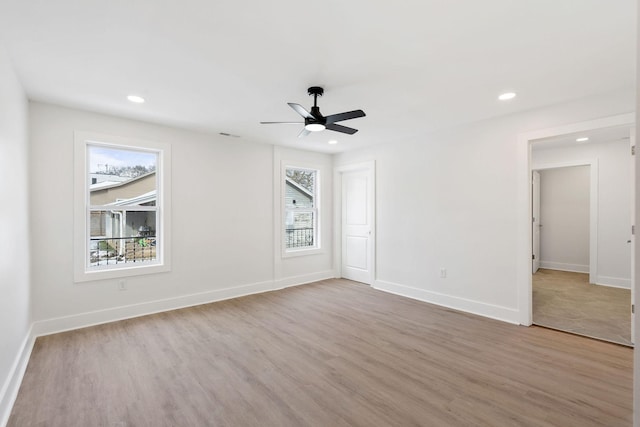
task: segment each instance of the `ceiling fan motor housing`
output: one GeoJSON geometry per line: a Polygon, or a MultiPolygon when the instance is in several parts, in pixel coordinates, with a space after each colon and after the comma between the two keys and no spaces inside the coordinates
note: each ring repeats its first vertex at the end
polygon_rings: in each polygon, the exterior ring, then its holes
{"type": "Polygon", "coordinates": [[[305,126],[311,124],[319,124],[326,125],[326,120],[322,114],[321,115],[320,110],[317,104],[317,97],[323,95],[324,89],[318,86],[308,87],[308,94],[314,97],[314,104],[311,108],[310,114],[314,117],[312,118],[309,117],[305,118],[305,126]]]}
{"type": "Polygon", "coordinates": [[[324,90],[322,87],[314,86],[308,88],[308,94],[311,96],[322,96],[324,92],[324,90]]]}
{"type": "Polygon", "coordinates": [[[310,112],[316,120],[314,120],[310,118],[306,118],[306,120],[313,122],[325,123],[326,121],[324,117],[320,112],[320,108],[316,106],[312,106],[310,112]]]}

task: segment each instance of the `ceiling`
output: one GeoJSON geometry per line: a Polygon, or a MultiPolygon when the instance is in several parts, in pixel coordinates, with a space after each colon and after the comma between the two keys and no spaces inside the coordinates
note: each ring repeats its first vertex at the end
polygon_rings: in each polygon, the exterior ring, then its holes
{"type": "Polygon", "coordinates": [[[359,0],[307,3],[298,1],[204,0],[3,0],[0,4],[0,36],[30,99],[208,132],[240,135],[231,141],[248,140],[326,152],[337,152],[379,143],[416,139],[437,129],[623,89],[635,87],[636,0],[408,0],[400,2],[359,0]],[[296,121],[300,117],[285,104],[292,101],[308,108],[313,104],[305,89],[315,85],[324,86],[325,94],[318,102],[324,115],[362,108],[368,117],[341,123],[360,129],[354,136],[325,131],[298,140],[299,127],[293,126],[260,125],[259,121],[296,121]],[[517,91],[517,98],[502,103],[496,97],[504,91],[517,91]],[[142,95],[147,102],[138,106],[125,100],[128,94],[142,95]],[[327,145],[328,139],[338,139],[337,145],[327,145]]]}
{"type": "Polygon", "coordinates": [[[591,130],[539,139],[533,141],[531,146],[533,151],[551,149],[563,147],[615,142],[625,140],[630,143],[631,127],[627,125],[625,126],[617,126],[604,128],[600,128],[591,130]],[[588,140],[577,141],[577,139],[583,139],[588,137],[588,140]]]}

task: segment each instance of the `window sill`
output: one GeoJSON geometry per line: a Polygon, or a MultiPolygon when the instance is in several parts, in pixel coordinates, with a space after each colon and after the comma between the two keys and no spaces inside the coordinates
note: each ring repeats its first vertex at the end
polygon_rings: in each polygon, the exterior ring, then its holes
{"type": "Polygon", "coordinates": [[[283,251],[282,258],[286,258],[302,256],[313,255],[324,253],[324,250],[321,248],[306,248],[302,249],[293,249],[283,251]]]}
{"type": "Polygon", "coordinates": [[[171,271],[170,265],[164,264],[150,264],[152,265],[129,266],[121,268],[115,268],[86,271],[76,272],[74,279],[74,282],[79,283],[95,281],[131,277],[166,272],[171,271]]]}

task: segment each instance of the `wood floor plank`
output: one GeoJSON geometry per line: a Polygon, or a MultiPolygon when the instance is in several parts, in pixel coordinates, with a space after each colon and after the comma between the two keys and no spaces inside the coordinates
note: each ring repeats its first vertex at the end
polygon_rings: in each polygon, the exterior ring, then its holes
{"type": "Polygon", "coordinates": [[[329,280],[308,285],[122,321],[39,338],[36,343],[8,426],[481,426],[630,426],[632,414],[632,349],[538,327],[520,327],[373,290],[368,286],[344,280],[329,280]]]}
{"type": "Polygon", "coordinates": [[[546,269],[539,269],[532,277],[533,301],[533,320],[534,324],[625,345],[632,346],[631,339],[631,294],[630,289],[619,288],[589,283],[589,274],[546,269]]]}

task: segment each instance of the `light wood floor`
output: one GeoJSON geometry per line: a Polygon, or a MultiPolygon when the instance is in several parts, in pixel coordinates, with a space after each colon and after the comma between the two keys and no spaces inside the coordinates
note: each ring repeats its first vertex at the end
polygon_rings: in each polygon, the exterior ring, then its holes
{"type": "Polygon", "coordinates": [[[625,345],[631,345],[631,297],[630,290],[590,284],[588,274],[545,269],[541,269],[533,275],[533,322],[538,325],[605,340],[625,345]]]}
{"type": "Polygon", "coordinates": [[[497,426],[630,426],[632,422],[632,349],[538,327],[526,328],[463,313],[380,292],[361,284],[342,280],[330,280],[309,285],[118,322],[45,337],[38,338],[8,426],[497,426]]]}

